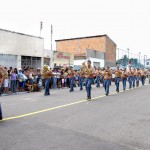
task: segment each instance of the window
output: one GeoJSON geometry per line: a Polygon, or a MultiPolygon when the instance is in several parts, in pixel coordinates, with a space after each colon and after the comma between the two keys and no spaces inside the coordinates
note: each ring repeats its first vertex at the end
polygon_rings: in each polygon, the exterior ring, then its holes
{"type": "Polygon", "coordinates": [[[147,62],[146,65],[150,65],[150,62],[147,62]]]}

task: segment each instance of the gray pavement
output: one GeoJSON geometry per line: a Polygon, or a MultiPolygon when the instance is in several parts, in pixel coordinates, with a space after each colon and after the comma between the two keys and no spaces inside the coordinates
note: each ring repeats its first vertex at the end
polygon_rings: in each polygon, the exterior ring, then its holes
{"type": "MultiPolygon", "coordinates": [[[[150,92],[150,87],[149,85],[122,92],[115,94],[115,87],[113,83],[110,89],[110,93],[114,93],[108,97],[104,96],[104,88],[97,88],[93,84],[92,93],[92,97],[99,97],[90,101],[85,101],[86,97],[86,90],[80,91],[78,86],[73,93],[69,93],[69,89],[51,90],[51,96],[43,96],[43,92],[39,93],[34,93],[1,97],[0,101],[2,105],[4,118],[7,118],[15,116],[13,119],[0,122],[0,150],[150,150],[150,108],[149,110],[150,100],[149,96],[150,92]],[[36,114],[32,113],[34,112],[39,112],[36,114]],[[16,116],[22,117],[18,119],[16,116]],[[55,110],[50,109],[55,107],[55,110]],[[68,106],[69,103],[73,103],[68,106]],[[64,105],[62,107],[56,107],[64,105]],[[44,112],[45,109],[49,109],[44,112]],[[24,114],[26,116],[20,116],[24,114]],[[42,110],[42,112],[38,111],[42,110]]],[[[120,88],[122,90],[122,83],[120,88]]]]}

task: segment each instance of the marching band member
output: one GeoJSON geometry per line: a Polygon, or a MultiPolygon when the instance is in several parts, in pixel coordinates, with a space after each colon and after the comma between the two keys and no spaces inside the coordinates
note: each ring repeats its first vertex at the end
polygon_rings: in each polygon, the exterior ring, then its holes
{"type": "Polygon", "coordinates": [[[122,73],[122,78],[123,88],[124,92],[126,89],[126,85],[128,74],[127,69],[125,67],[122,73]]]}
{"type": "Polygon", "coordinates": [[[79,75],[79,82],[80,90],[83,90],[83,86],[84,76],[84,71],[81,69],[80,68],[79,75]]]}
{"type": "Polygon", "coordinates": [[[104,86],[106,94],[107,97],[109,94],[109,88],[111,80],[112,73],[111,72],[108,66],[107,66],[104,72],[104,86]]]}
{"type": "Polygon", "coordinates": [[[140,69],[137,69],[135,73],[136,79],[136,87],[140,86],[139,85],[140,77],[141,76],[140,69]]]}
{"type": "MultiPolygon", "coordinates": [[[[4,67],[0,65],[0,97],[1,95],[2,89],[2,85],[5,79],[6,71],[4,67]]],[[[4,119],[3,118],[1,106],[1,102],[0,104],[0,120],[4,119]]]]}
{"type": "Polygon", "coordinates": [[[150,83],[150,68],[147,72],[147,74],[149,81],[149,85],[150,83]]]}
{"type": "Polygon", "coordinates": [[[104,88],[104,69],[102,69],[101,72],[101,81],[104,88]]]}
{"type": "Polygon", "coordinates": [[[115,72],[114,71],[115,75],[115,79],[116,91],[119,92],[119,85],[121,78],[122,73],[119,69],[119,68],[118,66],[115,72]]]}
{"type": "Polygon", "coordinates": [[[91,98],[91,87],[93,80],[94,71],[91,65],[91,61],[89,60],[87,62],[87,67],[84,62],[83,64],[84,66],[84,72],[86,80],[85,87],[86,85],[87,99],[88,100],[92,99],[91,98]]]}
{"type": "Polygon", "coordinates": [[[74,72],[73,68],[70,68],[68,71],[69,78],[70,84],[70,92],[73,92],[74,90],[74,83],[75,79],[74,76],[74,72]]]}
{"type": "Polygon", "coordinates": [[[128,76],[129,88],[130,90],[132,87],[132,85],[134,73],[131,68],[130,68],[128,72],[128,76]]]}
{"type": "Polygon", "coordinates": [[[133,75],[133,81],[132,79],[133,85],[133,89],[135,87],[136,77],[136,71],[135,67],[132,71],[133,75]]]}
{"type": "Polygon", "coordinates": [[[101,69],[99,68],[95,71],[97,83],[96,87],[100,87],[100,81],[101,73],[101,69]]]}
{"type": "Polygon", "coordinates": [[[44,65],[43,69],[42,76],[45,80],[45,95],[44,93],[45,96],[50,95],[49,85],[50,83],[51,77],[53,76],[52,69],[51,71],[48,65],[44,65]]]}
{"type": "Polygon", "coordinates": [[[141,68],[140,74],[141,72],[141,81],[143,86],[144,86],[146,77],[146,73],[143,68],[142,70],[141,68]]]}

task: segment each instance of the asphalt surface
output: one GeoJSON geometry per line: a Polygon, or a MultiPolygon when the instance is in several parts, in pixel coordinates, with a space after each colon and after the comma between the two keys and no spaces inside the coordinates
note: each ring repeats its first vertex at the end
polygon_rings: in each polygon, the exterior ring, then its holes
{"type": "MultiPolygon", "coordinates": [[[[0,122],[0,150],[150,150],[150,85],[146,85],[141,87],[130,90],[124,92],[116,93],[114,84],[111,85],[110,90],[111,95],[106,97],[103,87],[97,88],[93,84],[92,91],[92,101],[86,101],[86,90],[80,91],[78,87],[70,94],[69,89],[51,90],[51,96],[44,96],[43,92],[0,97],[0,101],[2,106],[4,121],[0,122]]],[[[121,82],[120,90],[122,91],[122,84],[121,82]]]]}

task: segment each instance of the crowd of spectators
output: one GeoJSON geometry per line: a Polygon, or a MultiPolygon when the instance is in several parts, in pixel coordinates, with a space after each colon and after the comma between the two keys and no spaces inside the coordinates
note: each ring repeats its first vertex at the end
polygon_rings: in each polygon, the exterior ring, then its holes
{"type": "MultiPolygon", "coordinates": [[[[43,77],[42,79],[41,69],[39,68],[36,69],[28,67],[18,68],[20,69],[9,67],[11,68],[6,68],[5,66],[6,73],[4,83],[3,82],[2,94],[6,94],[7,95],[11,94],[15,94],[18,92],[38,92],[42,90],[44,88],[45,84],[43,77]]],[[[53,70],[54,75],[51,79],[50,86],[49,84],[50,89],[58,89],[62,88],[67,87],[69,88],[70,84],[69,81],[68,68],[64,69],[65,68],[57,68],[53,70]]],[[[78,71],[75,71],[75,86],[79,86],[79,75],[78,71]]]]}
{"type": "MultiPolygon", "coordinates": [[[[2,88],[1,93],[7,95],[11,94],[15,94],[18,92],[40,92],[45,86],[45,82],[43,78],[42,77],[42,72],[40,68],[35,69],[33,68],[27,67],[19,68],[18,70],[15,68],[11,68],[13,67],[7,68],[5,66],[6,73],[4,81],[1,90],[2,88]]],[[[49,84],[50,89],[57,89],[66,88],[64,87],[70,88],[70,82],[68,72],[68,68],[56,68],[52,70],[52,71],[54,75],[51,79],[50,86],[49,84]]],[[[75,70],[74,69],[74,73],[75,81],[74,86],[79,86],[79,81],[80,75],[79,71],[75,70]]],[[[96,73],[93,79],[93,84],[96,83],[96,73]]],[[[113,73],[112,77],[112,81],[114,82],[114,79],[115,77],[113,73]]],[[[98,68],[94,67],[95,70],[100,69],[100,68],[98,68]]],[[[103,83],[103,78],[101,78],[101,83],[103,83]]],[[[104,71],[104,68],[101,68],[101,70],[104,71]]],[[[150,74],[149,76],[149,83],[150,81],[150,74]]],[[[113,70],[111,71],[113,72],[113,70]]]]}

